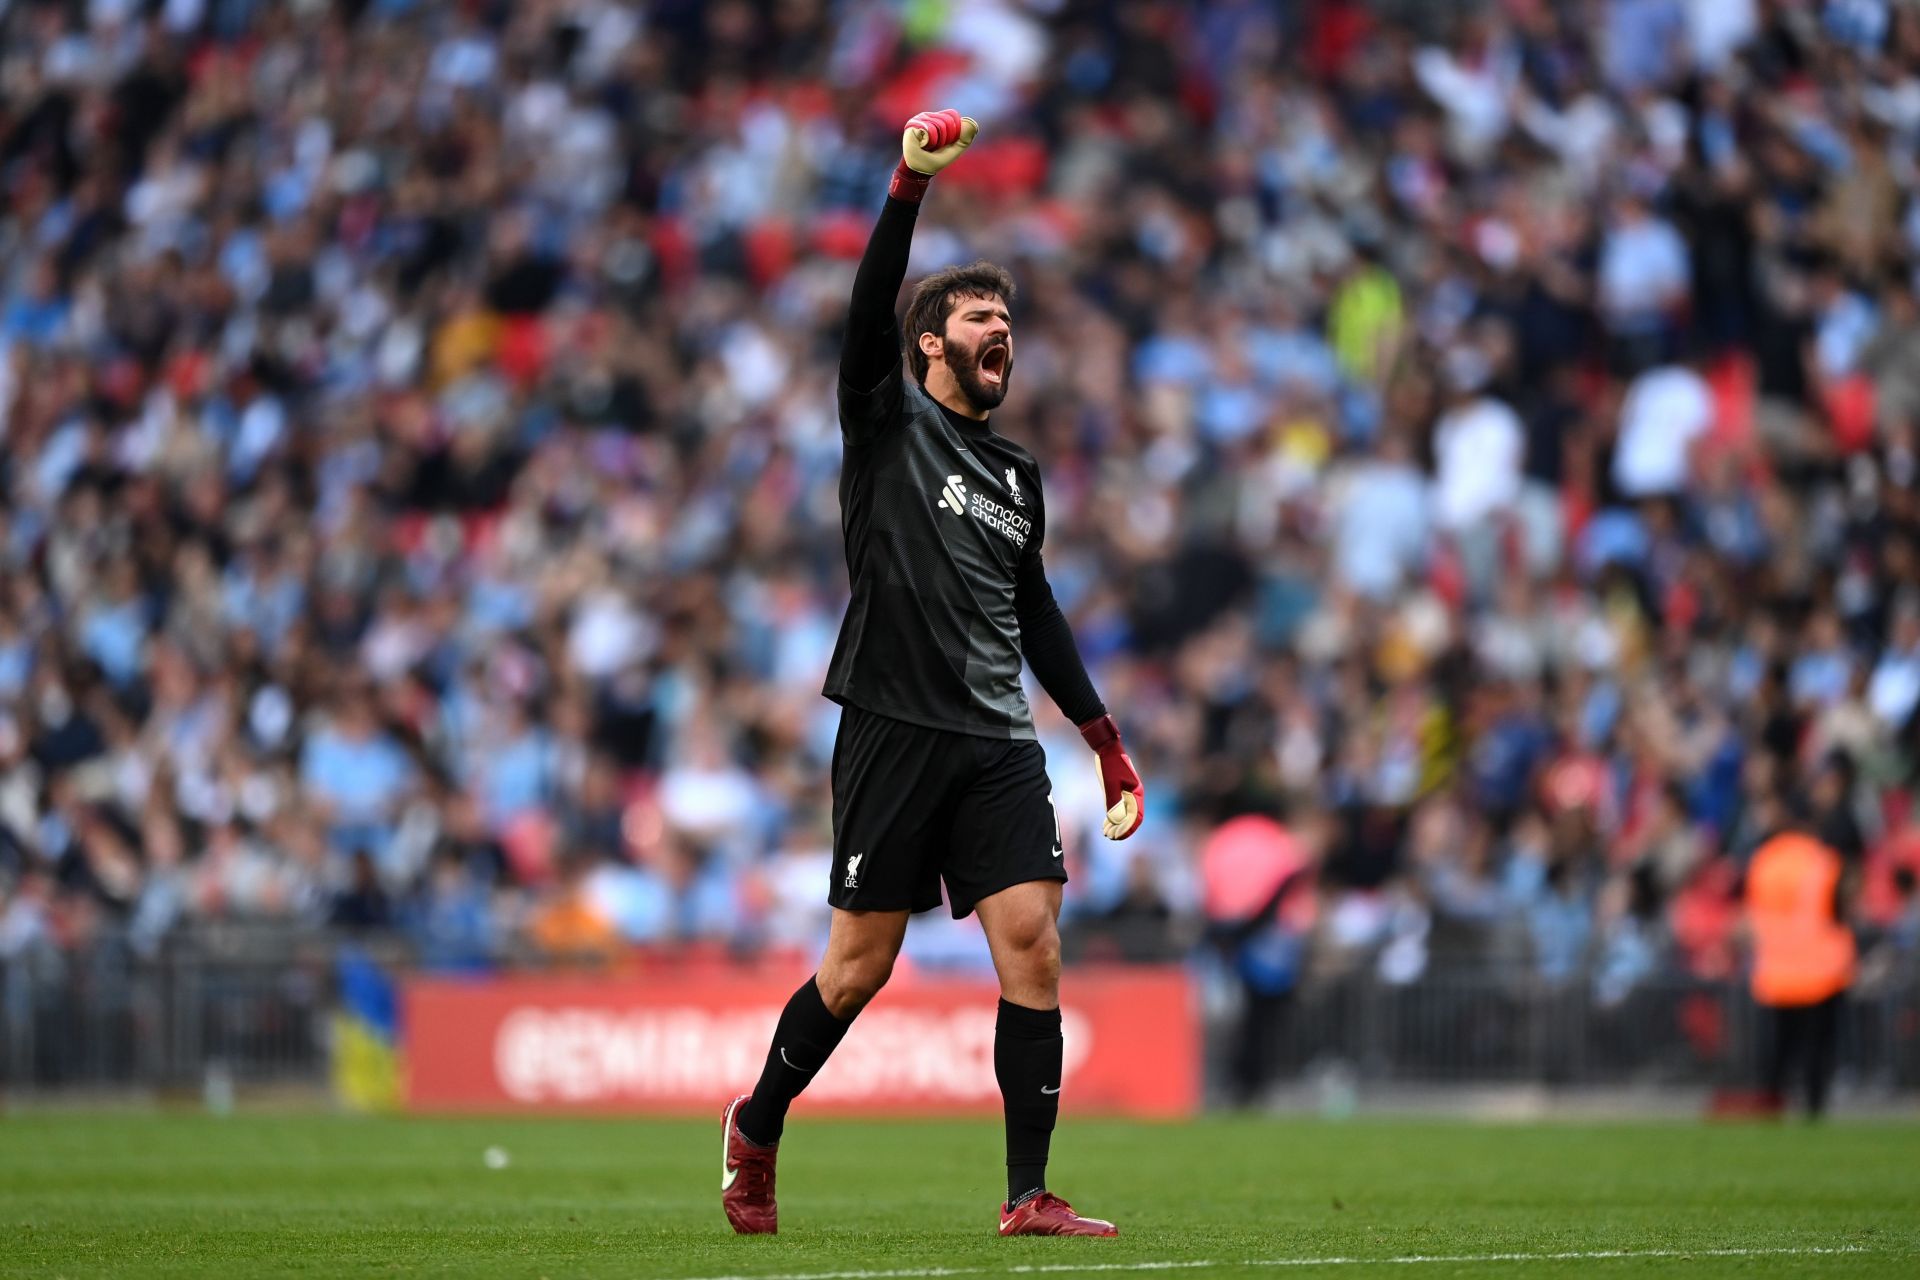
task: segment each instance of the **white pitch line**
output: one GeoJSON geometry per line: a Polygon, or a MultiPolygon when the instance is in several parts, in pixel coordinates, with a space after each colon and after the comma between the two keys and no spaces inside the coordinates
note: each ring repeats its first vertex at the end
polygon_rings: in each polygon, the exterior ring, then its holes
{"type": "Polygon", "coordinates": [[[1312,1258],[1253,1259],[1236,1261],[1179,1260],[1114,1263],[1015,1264],[1003,1267],[944,1268],[940,1267],[694,1277],[686,1280],[928,1280],[932,1278],[977,1275],[1170,1271],[1206,1268],[1286,1268],[1373,1265],[1464,1265],[1489,1263],[1707,1258],[1805,1257],[1871,1253],[1867,1247],[1833,1246],[1572,1251],[1552,1253],[1494,1253],[1447,1255],[1405,1255],[1381,1257],[1332,1256],[1312,1258]]]}

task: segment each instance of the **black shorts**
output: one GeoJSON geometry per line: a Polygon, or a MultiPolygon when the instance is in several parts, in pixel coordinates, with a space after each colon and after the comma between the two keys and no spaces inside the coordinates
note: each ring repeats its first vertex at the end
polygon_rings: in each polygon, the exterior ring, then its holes
{"type": "Polygon", "coordinates": [[[981,899],[1020,882],[1067,879],[1043,750],[1037,741],[995,739],[923,727],[844,706],[832,763],[834,854],[828,902],[840,909],[927,911],[940,905],[943,878],[954,918],[967,916],[981,899]]]}

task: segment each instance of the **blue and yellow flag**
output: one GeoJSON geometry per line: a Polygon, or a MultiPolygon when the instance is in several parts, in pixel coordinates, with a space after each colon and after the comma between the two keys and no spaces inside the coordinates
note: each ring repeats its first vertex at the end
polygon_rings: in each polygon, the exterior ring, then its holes
{"type": "Polygon", "coordinates": [[[343,948],[335,960],[340,999],[332,1027],[331,1079],[336,1099],[347,1109],[359,1111],[391,1111],[401,1104],[401,1063],[399,1049],[397,988],[391,976],[376,962],[356,948],[343,948]]]}

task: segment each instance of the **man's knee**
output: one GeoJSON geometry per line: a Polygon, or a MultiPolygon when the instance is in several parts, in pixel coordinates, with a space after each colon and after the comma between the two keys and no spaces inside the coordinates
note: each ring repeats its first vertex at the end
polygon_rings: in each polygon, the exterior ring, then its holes
{"type": "Polygon", "coordinates": [[[1009,921],[1003,933],[1002,942],[1006,959],[1030,981],[1056,982],[1059,974],[1061,944],[1056,923],[1050,914],[1036,910],[1009,921]]]}
{"type": "Polygon", "coordinates": [[[823,1002],[834,1016],[843,1020],[852,1018],[882,989],[890,977],[893,965],[893,956],[883,951],[876,950],[836,957],[830,956],[820,967],[816,979],[823,1002]]]}

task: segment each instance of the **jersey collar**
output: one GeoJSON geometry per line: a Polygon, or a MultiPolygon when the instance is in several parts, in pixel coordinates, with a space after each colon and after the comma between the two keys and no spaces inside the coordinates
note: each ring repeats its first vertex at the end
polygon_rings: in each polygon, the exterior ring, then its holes
{"type": "Polygon", "coordinates": [[[988,421],[974,419],[956,412],[929,395],[930,399],[955,429],[965,434],[977,436],[985,436],[993,434],[988,421]]]}

